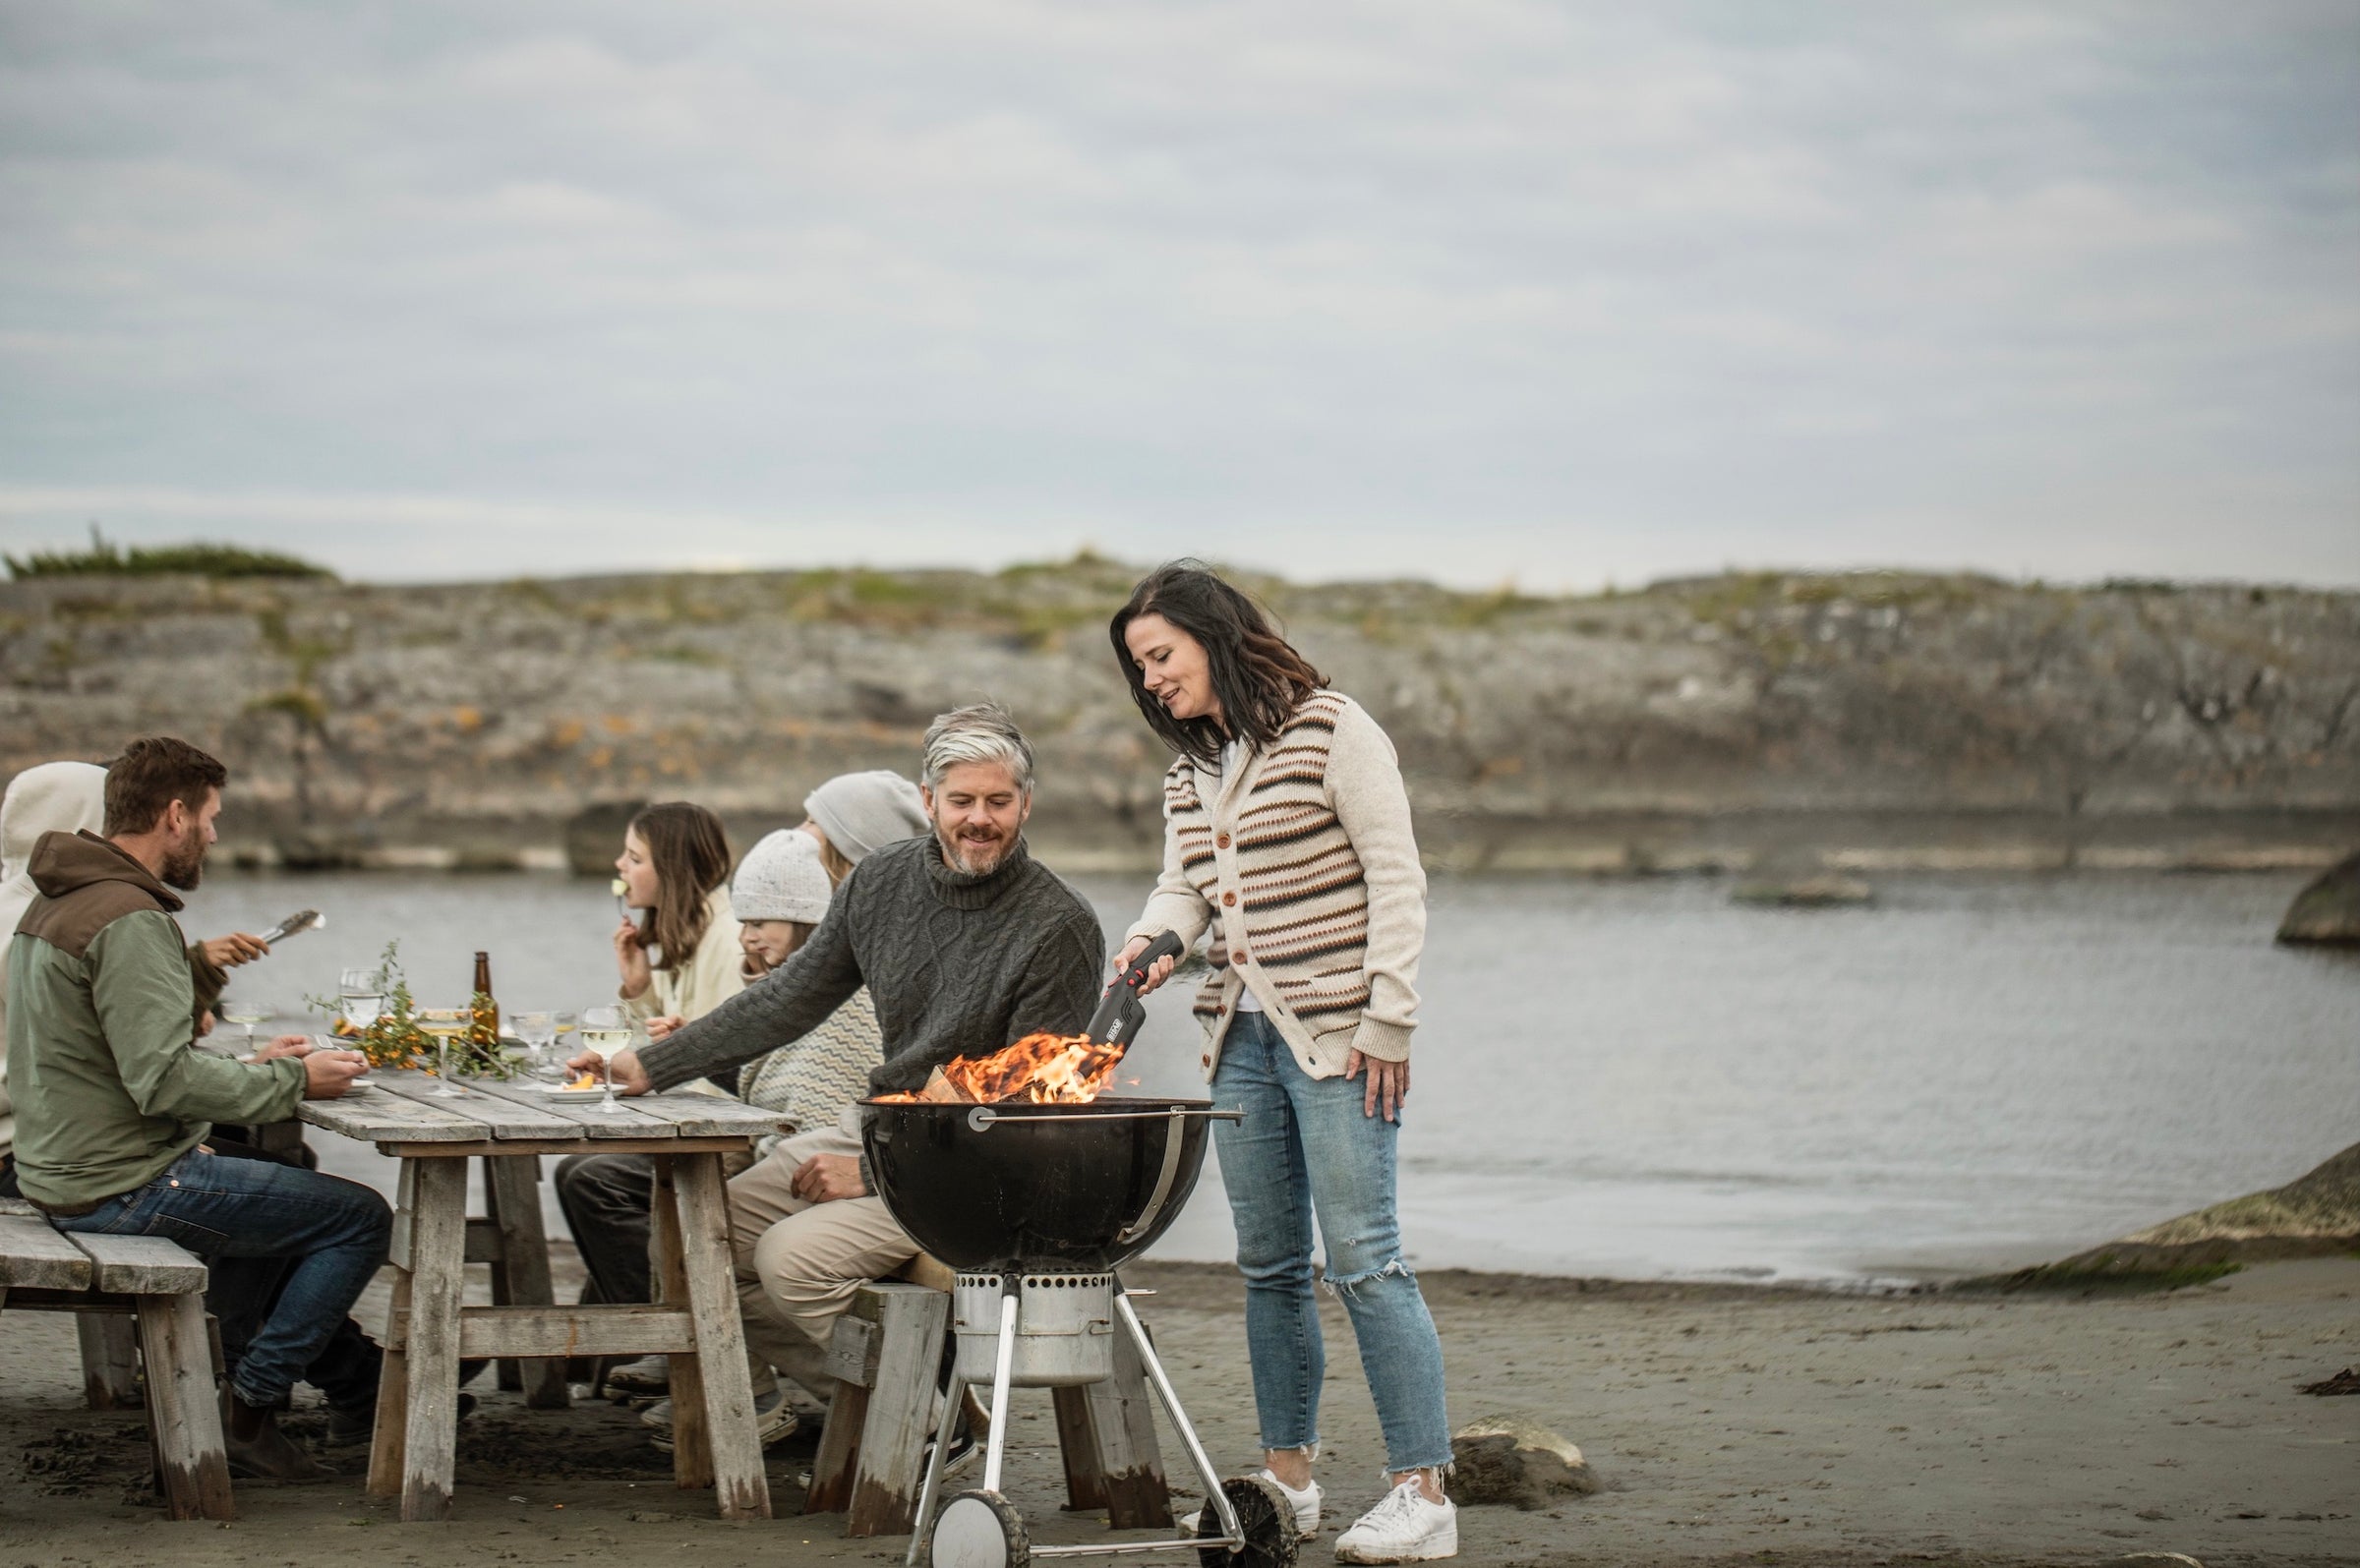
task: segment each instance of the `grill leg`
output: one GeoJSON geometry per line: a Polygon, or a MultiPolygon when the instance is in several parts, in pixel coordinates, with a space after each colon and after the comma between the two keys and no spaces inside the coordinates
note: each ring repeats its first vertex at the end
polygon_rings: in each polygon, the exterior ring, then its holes
{"type": "Polygon", "coordinates": [[[910,1547],[905,1559],[905,1568],[914,1568],[930,1538],[935,1504],[940,1488],[940,1477],[964,1402],[967,1385],[954,1371],[943,1394],[943,1405],[922,1481],[910,1547]]]}
{"type": "Polygon", "coordinates": [[[1218,1518],[1226,1538],[1222,1545],[1243,1546],[1245,1538],[1234,1506],[1185,1414],[1139,1318],[1125,1294],[1117,1293],[1116,1308],[1140,1355],[1150,1383],[1204,1481],[1210,1501],[1218,1518]]]}
{"type": "Polygon", "coordinates": [[[987,1448],[982,1490],[999,1492],[1009,1409],[1009,1397],[1021,1293],[1022,1274],[1013,1271],[1003,1276],[999,1332],[987,1448]]]}

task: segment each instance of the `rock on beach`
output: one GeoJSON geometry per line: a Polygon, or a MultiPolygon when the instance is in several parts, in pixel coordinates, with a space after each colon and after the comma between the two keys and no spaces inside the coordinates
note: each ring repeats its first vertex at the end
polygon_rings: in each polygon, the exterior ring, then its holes
{"type": "Polygon", "coordinates": [[[2354,852],[2315,879],[2292,901],[2277,931],[2276,940],[2282,944],[2360,946],[2360,852],[2354,852]]]}
{"type": "Polygon", "coordinates": [[[1449,1488],[1454,1501],[1470,1504],[1505,1504],[1526,1510],[1545,1509],[1565,1496],[1592,1494],[1601,1484],[1575,1444],[1548,1427],[1526,1418],[1501,1415],[1483,1418],[1461,1428],[1452,1438],[1454,1472],[1449,1488]]]}

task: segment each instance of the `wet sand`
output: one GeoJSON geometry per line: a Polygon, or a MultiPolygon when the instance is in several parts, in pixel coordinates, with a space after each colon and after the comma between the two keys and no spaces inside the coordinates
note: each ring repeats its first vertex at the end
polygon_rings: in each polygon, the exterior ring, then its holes
{"type": "MultiPolygon", "coordinates": [[[[1606,1485],[1546,1512],[1472,1506],[1461,1511],[1462,1561],[1474,1566],[1601,1563],[2070,1563],[2171,1550],[2211,1563],[2360,1563],[2360,1398],[2302,1396],[2296,1388],[2360,1362],[2360,1258],[2276,1263],[2169,1295],[2094,1297],[1875,1296],[1430,1273],[1425,1282],[1446,1346],[1456,1423],[1501,1410],[1527,1414],[1578,1442],[1606,1485]]],[[[452,1561],[731,1565],[899,1562],[905,1539],[844,1540],[839,1519],[796,1515],[816,1429],[772,1452],[776,1521],[736,1527],[712,1519],[710,1494],[678,1492],[629,1411],[601,1403],[542,1414],[478,1380],[485,1407],[463,1427],[452,1524],[406,1528],[360,1490],[361,1454],[343,1455],[347,1477],[302,1487],[239,1483],[236,1525],[173,1525],[140,1492],[145,1451],[139,1417],[81,1410],[72,1324],[60,1314],[0,1315],[0,1568],[227,1568],[231,1564],[402,1568],[452,1561]]],[[[1255,1458],[1238,1283],[1222,1268],[1149,1264],[1130,1272],[1182,1395],[1218,1465],[1243,1468],[1255,1458]]],[[[1326,1478],[1334,1509],[1356,1512],[1376,1496],[1382,1448],[1347,1328],[1330,1303],[1326,1478]]],[[[1047,1394],[1019,1393],[1008,1488],[1038,1540],[1103,1539],[1101,1520],[1063,1514],[1047,1394]]],[[[1178,1490],[1196,1490],[1167,1432],[1164,1455],[1178,1490]]],[[[1302,1559],[1330,1561],[1333,1525],[1302,1559]]]]}

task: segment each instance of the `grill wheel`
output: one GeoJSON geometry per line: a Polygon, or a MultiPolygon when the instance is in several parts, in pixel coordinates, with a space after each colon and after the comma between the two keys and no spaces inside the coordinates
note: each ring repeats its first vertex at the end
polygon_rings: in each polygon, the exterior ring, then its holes
{"type": "MultiPolygon", "coordinates": [[[[1199,1548],[1203,1568],[1296,1568],[1298,1539],[1292,1510],[1274,1490],[1256,1477],[1233,1477],[1223,1481],[1223,1489],[1238,1516],[1247,1543],[1236,1552],[1215,1544],[1199,1548]]],[[[1222,1534],[1217,1515],[1209,1501],[1195,1521],[1193,1535],[1217,1538],[1222,1534]]]]}

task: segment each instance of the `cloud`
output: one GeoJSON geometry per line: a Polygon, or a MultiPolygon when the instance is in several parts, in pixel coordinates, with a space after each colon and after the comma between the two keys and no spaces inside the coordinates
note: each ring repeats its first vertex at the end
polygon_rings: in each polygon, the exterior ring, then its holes
{"type": "Polygon", "coordinates": [[[71,537],[90,515],[129,538],[202,525],[404,575],[734,558],[1012,559],[1090,543],[1144,557],[1197,549],[1323,576],[1376,568],[1556,585],[1714,567],[1726,560],[1958,562],[2001,570],[2168,572],[2360,581],[2360,22],[2347,7],[1779,8],[1702,4],[1612,11],[1519,3],[1101,6],[1073,3],[564,4],[53,8],[0,0],[0,533],[14,545],[71,537]]]}

